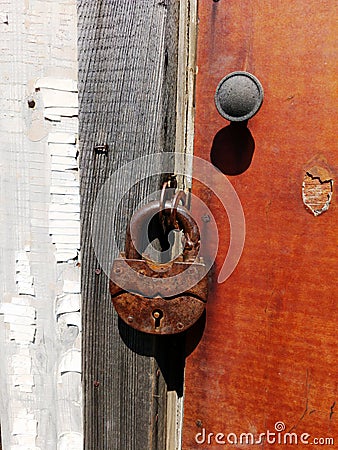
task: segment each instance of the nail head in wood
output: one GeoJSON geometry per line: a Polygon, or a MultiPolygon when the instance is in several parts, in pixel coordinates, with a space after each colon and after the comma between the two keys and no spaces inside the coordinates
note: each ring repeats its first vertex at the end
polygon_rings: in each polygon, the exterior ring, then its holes
{"type": "Polygon", "coordinates": [[[96,145],[94,148],[95,153],[98,154],[104,154],[106,157],[108,154],[109,147],[108,144],[104,144],[102,145],[96,145]]]}

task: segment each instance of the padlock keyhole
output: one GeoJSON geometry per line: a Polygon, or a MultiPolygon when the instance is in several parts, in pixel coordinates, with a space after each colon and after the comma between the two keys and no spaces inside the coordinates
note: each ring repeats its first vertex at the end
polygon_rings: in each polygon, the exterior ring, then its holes
{"type": "Polygon", "coordinates": [[[153,311],[152,314],[153,317],[155,322],[154,324],[155,326],[155,330],[157,330],[159,329],[161,325],[161,321],[163,317],[163,311],[159,309],[157,309],[153,311]]]}

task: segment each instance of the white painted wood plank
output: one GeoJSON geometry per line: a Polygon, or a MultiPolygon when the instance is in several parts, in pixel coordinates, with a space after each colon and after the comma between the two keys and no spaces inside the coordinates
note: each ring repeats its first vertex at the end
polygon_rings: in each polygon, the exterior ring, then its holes
{"type": "Polygon", "coordinates": [[[48,143],[72,144],[76,144],[76,139],[73,133],[69,133],[63,132],[59,131],[61,132],[53,132],[49,133],[48,138],[48,143]]]}
{"type": "Polygon", "coordinates": [[[69,294],[65,295],[66,294],[63,295],[57,299],[56,314],[57,315],[58,315],[71,312],[75,312],[80,311],[80,305],[81,299],[79,294],[69,294]]]}
{"type": "Polygon", "coordinates": [[[48,89],[53,89],[59,91],[67,91],[76,93],[77,91],[77,83],[75,80],[71,79],[60,78],[50,77],[43,77],[45,78],[40,78],[36,81],[34,85],[35,89],[39,89],[43,88],[48,89]]]}
{"type": "Polygon", "coordinates": [[[78,106],[78,97],[77,92],[71,92],[49,89],[41,88],[40,90],[43,102],[44,108],[75,108],[75,113],[78,106]]]}
{"type": "Polygon", "coordinates": [[[78,361],[73,371],[61,376],[58,369],[70,349],[80,355],[80,269],[77,263],[79,235],[79,212],[77,152],[77,97],[76,0],[17,0],[13,2],[0,0],[0,9],[6,23],[0,21],[1,36],[0,123],[0,214],[3,219],[0,223],[1,260],[6,261],[0,274],[0,343],[3,361],[0,373],[0,411],[3,448],[13,450],[82,449],[81,376],[78,361]],[[59,310],[64,310],[62,314],[56,314],[56,304],[63,295],[67,300],[59,310]],[[73,293],[63,293],[64,279],[67,286],[73,293]],[[65,222],[64,227],[59,223],[51,227],[53,219],[65,222]],[[52,195],[57,195],[61,202],[52,203],[52,195]],[[74,221],[76,225],[71,227],[69,221],[74,221]],[[60,241],[56,246],[52,240],[60,241]]]}
{"type": "Polygon", "coordinates": [[[63,205],[64,204],[75,204],[79,205],[80,201],[80,196],[78,195],[64,195],[52,194],[51,197],[51,202],[63,205]]]}
{"type": "Polygon", "coordinates": [[[63,144],[49,143],[48,148],[51,155],[64,156],[69,156],[76,157],[77,151],[77,147],[73,144],[63,144]]]}
{"type": "Polygon", "coordinates": [[[61,195],[71,194],[75,195],[78,194],[79,190],[78,186],[71,186],[67,185],[63,186],[51,184],[50,191],[53,194],[63,194],[61,195]]]}
{"type": "MultiPolygon", "coordinates": [[[[63,211],[59,204],[58,207],[57,211],[50,211],[49,213],[49,217],[52,221],[52,219],[59,220],[80,220],[80,216],[79,212],[75,212],[73,213],[69,211],[63,211]]],[[[80,209],[80,205],[76,205],[79,209],[80,209]]],[[[68,205],[64,205],[62,206],[66,206],[68,205]]]]}

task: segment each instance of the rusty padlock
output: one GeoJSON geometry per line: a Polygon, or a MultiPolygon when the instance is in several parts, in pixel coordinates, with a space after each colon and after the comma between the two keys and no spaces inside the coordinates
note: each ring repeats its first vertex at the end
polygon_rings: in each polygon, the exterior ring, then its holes
{"type": "MultiPolygon", "coordinates": [[[[185,237],[185,243],[183,253],[174,260],[167,263],[157,263],[145,257],[141,248],[140,254],[134,244],[131,235],[131,228],[133,228],[135,242],[140,243],[145,232],[144,225],[161,210],[161,202],[154,201],[147,204],[134,213],[132,220],[133,227],[129,224],[126,235],[125,253],[115,260],[111,271],[110,284],[110,290],[114,306],[121,319],[133,328],[143,332],[155,334],[173,334],[182,332],[190,327],[197,321],[204,311],[207,298],[208,282],[206,269],[202,259],[198,256],[200,244],[200,235],[197,224],[184,206],[176,205],[174,209],[175,220],[179,229],[183,230],[185,237]]],[[[173,214],[172,203],[166,202],[161,214],[173,214]]]]}

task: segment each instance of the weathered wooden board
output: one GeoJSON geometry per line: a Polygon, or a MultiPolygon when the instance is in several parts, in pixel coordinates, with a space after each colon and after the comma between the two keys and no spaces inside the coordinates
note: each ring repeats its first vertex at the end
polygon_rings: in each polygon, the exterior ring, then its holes
{"type": "MultiPolygon", "coordinates": [[[[106,180],[121,166],[141,156],[162,151],[173,151],[175,143],[175,119],[178,30],[178,2],[146,0],[127,2],[105,0],[98,2],[78,0],[79,37],[80,153],[81,186],[83,327],[84,331],[83,348],[84,430],[86,449],[139,449],[164,448],[166,390],[155,358],[162,344],[152,337],[142,335],[119,323],[111,303],[107,275],[100,268],[92,246],[91,225],[92,213],[98,193],[106,180]],[[108,155],[96,154],[93,147],[108,144],[108,155]]],[[[119,209],[117,220],[118,226],[117,234],[122,249],[126,224],[136,206],[150,191],[160,189],[159,176],[143,181],[126,195],[125,200],[119,209]]],[[[126,180],[121,178],[115,184],[116,192],[125,192],[126,180]]],[[[103,207],[110,208],[115,196],[114,191],[103,207]]]]}
{"type": "MultiPolygon", "coordinates": [[[[201,342],[186,362],[183,449],[252,448],[248,443],[239,441],[240,433],[251,433],[257,441],[260,433],[273,432],[283,440],[284,433],[277,433],[276,427],[297,433],[299,440],[302,433],[309,433],[309,444],[316,438],[337,438],[337,344],[336,340],[337,308],[337,200],[335,191],[328,210],[316,216],[305,208],[302,198],[303,180],[307,185],[306,202],[312,202],[320,183],[336,182],[338,155],[336,137],[337,72],[336,29],[337,1],[247,1],[199,1],[198,69],[196,97],[195,155],[208,159],[212,158],[229,177],[241,200],[246,218],[246,240],[243,255],[233,275],[222,285],[217,284],[217,276],[229,246],[229,229],[225,213],[218,203],[201,187],[193,184],[193,192],[208,202],[218,221],[220,244],[208,302],[206,327],[201,342]],[[256,75],[264,85],[265,99],[261,110],[239,134],[218,115],[214,103],[215,88],[222,77],[235,70],[246,70],[256,75]],[[316,187],[308,183],[317,177],[316,187]]],[[[268,443],[266,435],[257,448],[291,448],[291,444],[272,444],[272,434],[268,443]]],[[[299,442],[297,448],[310,447],[299,442]]],[[[319,191],[318,203],[324,203],[319,191]]],[[[335,448],[328,443],[324,448],[335,448]]]]}
{"type": "Polygon", "coordinates": [[[1,260],[0,283],[0,345],[1,349],[0,380],[0,410],[3,447],[7,449],[69,449],[78,450],[82,448],[81,371],[80,356],[81,333],[80,320],[80,301],[78,256],[79,250],[79,184],[77,176],[77,89],[76,2],[72,0],[22,1],[1,1],[0,40],[2,58],[0,66],[1,75],[0,156],[0,205],[1,211],[0,234],[1,260]]]}

